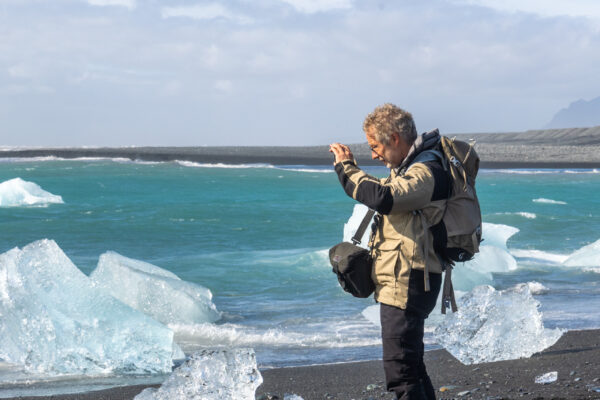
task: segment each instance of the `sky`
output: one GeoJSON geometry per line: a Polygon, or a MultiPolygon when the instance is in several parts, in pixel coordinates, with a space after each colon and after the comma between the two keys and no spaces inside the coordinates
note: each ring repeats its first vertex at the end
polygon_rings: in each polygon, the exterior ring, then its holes
{"type": "Polygon", "coordinates": [[[549,0],[231,0],[227,1],[173,0],[0,0],[0,146],[184,146],[309,145],[363,142],[362,121],[376,106],[389,101],[411,112],[421,133],[438,127],[442,133],[507,132],[543,128],[559,110],[580,99],[588,100],[600,96],[600,2],[596,0],[553,1],[549,0]]]}

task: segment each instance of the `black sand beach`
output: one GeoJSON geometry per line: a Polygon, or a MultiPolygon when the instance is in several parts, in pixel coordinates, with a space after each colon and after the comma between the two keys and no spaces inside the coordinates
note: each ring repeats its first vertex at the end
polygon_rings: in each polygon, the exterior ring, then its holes
{"type": "MultiPolygon", "coordinates": [[[[469,134],[448,134],[447,136],[465,140],[475,140],[482,168],[600,168],[600,125],[599,127],[546,130],[511,133],[469,134]]],[[[10,149],[0,151],[0,158],[17,157],[56,157],[70,159],[84,157],[122,158],[144,161],[187,161],[201,163],[247,164],[265,163],[275,165],[330,165],[333,160],[327,145],[288,147],[284,146],[214,147],[136,147],[114,148],[56,148],[10,149]]],[[[349,145],[360,165],[382,165],[370,158],[370,151],[366,143],[349,145]]]]}
{"type": "MultiPolygon", "coordinates": [[[[600,399],[600,330],[568,331],[554,346],[529,358],[472,365],[463,365],[443,349],[426,352],[426,363],[439,399],[557,399],[600,399]],[[534,384],[535,377],[553,371],[558,372],[558,380],[548,384],[534,384]]],[[[264,383],[257,389],[256,399],[283,399],[285,394],[296,394],[307,400],[335,399],[339,400],[360,399],[393,399],[392,395],[385,391],[383,369],[380,361],[350,363],[274,369],[262,371],[264,383]]],[[[133,399],[145,386],[130,386],[86,393],[40,397],[21,397],[17,399],[90,400],[120,400],[133,399]]]]}

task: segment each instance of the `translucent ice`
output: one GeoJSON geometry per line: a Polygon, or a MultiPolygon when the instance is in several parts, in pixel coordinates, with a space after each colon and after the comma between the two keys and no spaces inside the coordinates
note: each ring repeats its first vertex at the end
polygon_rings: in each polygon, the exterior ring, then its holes
{"type": "Polygon", "coordinates": [[[262,377],[257,367],[254,349],[216,349],[214,350],[203,350],[195,353],[183,364],[176,369],[158,389],[146,389],[136,396],[134,400],[254,400],[256,390],[262,382],[262,377]]]}
{"type": "Polygon", "coordinates": [[[493,281],[493,273],[498,272],[505,272],[513,270],[517,268],[517,263],[515,259],[507,250],[507,240],[519,231],[516,227],[499,224],[483,223],[483,240],[480,250],[471,261],[463,263],[457,263],[453,271],[452,281],[455,289],[467,291],[478,285],[485,284],[491,284],[493,281]]]}
{"type": "MultiPolygon", "coordinates": [[[[353,209],[353,213],[347,222],[344,226],[343,235],[343,241],[350,242],[355,233],[366,214],[369,208],[362,204],[356,204],[353,209]]],[[[360,246],[367,249],[371,230],[371,226],[369,225],[365,231],[362,237],[360,246]]]]}
{"type": "Polygon", "coordinates": [[[52,203],[63,203],[62,197],[48,192],[44,190],[38,185],[36,183],[25,181],[20,178],[16,178],[0,183],[0,207],[36,206],[43,206],[52,203]]]}
{"type": "Polygon", "coordinates": [[[600,239],[595,242],[585,246],[576,251],[572,254],[564,261],[564,265],[569,266],[596,267],[600,266],[600,239]]]}
{"type": "Polygon", "coordinates": [[[52,375],[63,374],[140,373],[170,373],[174,348],[173,332],[160,323],[129,307],[95,287],[86,275],[81,272],[62,251],[54,241],[42,240],[29,244],[22,249],[16,248],[0,255],[0,359],[9,363],[19,365],[27,371],[52,375]]]}
{"type": "Polygon", "coordinates": [[[558,377],[558,375],[557,371],[552,371],[536,377],[534,381],[537,384],[545,384],[552,383],[556,381],[558,377]]]}
{"type": "Polygon", "coordinates": [[[192,324],[196,323],[213,322],[220,318],[220,314],[211,300],[212,295],[209,289],[180,279],[175,274],[154,265],[125,257],[114,252],[108,252],[101,255],[97,267],[90,276],[95,285],[130,306],[165,324],[176,323],[185,323],[192,324]]]}
{"type": "Polygon", "coordinates": [[[564,332],[559,329],[547,329],[543,327],[542,316],[538,309],[540,305],[532,296],[528,285],[524,284],[505,290],[497,291],[490,286],[478,286],[459,300],[457,313],[447,315],[436,328],[434,334],[436,341],[463,363],[468,364],[528,357],[554,344],[564,332]]]}

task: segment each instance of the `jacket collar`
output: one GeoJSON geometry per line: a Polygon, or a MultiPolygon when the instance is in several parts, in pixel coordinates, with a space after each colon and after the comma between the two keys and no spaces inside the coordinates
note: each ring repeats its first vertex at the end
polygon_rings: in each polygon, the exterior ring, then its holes
{"type": "Polygon", "coordinates": [[[411,164],[418,154],[425,150],[428,150],[433,148],[439,143],[440,139],[439,129],[435,129],[433,130],[422,134],[418,136],[413,144],[409,150],[407,155],[401,164],[401,165],[395,168],[397,174],[405,171],[411,164]]]}

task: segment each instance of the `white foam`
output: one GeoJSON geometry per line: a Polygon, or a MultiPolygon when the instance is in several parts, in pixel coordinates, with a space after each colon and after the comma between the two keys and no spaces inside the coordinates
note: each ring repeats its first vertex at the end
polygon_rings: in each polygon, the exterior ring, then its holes
{"type": "Polygon", "coordinates": [[[0,327],[0,359],[18,366],[27,371],[41,373],[51,376],[64,374],[93,375],[113,373],[132,374],[170,372],[173,354],[182,354],[173,341],[173,332],[160,323],[129,307],[100,290],[71,261],[53,240],[41,240],[30,244],[21,249],[16,248],[0,255],[0,313],[2,317],[0,327]]]}
{"type": "Polygon", "coordinates": [[[592,243],[587,245],[583,247],[576,251],[572,254],[564,261],[564,265],[568,266],[589,267],[600,267],[600,239],[592,243]]]}
{"type": "Polygon", "coordinates": [[[218,349],[210,350],[206,349],[198,352],[189,357],[183,364],[176,369],[158,389],[148,388],[135,397],[135,400],[187,400],[191,399],[206,400],[255,400],[255,390],[262,384],[263,380],[257,367],[254,349],[218,349]]]}
{"type": "Polygon", "coordinates": [[[90,275],[91,281],[98,287],[133,308],[140,311],[165,324],[174,323],[200,323],[217,321],[221,316],[212,302],[212,294],[209,289],[193,283],[184,281],[171,272],[154,265],[138,260],[128,258],[114,252],[106,252],[100,256],[97,268],[90,275]]]}
{"type": "Polygon", "coordinates": [[[0,207],[46,206],[49,204],[60,204],[64,203],[62,197],[43,190],[40,186],[33,182],[24,181],[20,178],[15,178],[10,180],[0,183],[0,207]]]}
{"type": "Polygon", "coordinates": [[[554,344],[562,335],[564,331],[559,329],[547,329],[543,326],[542,315],[539,311],[540,303],[532,297],[527,283],[505,290],[497,291],[493,287],[485,285],[477,287],[458,301],[458,312],[448,314],[437,327],[434,333],[437,342],[463,363],[468,364],[514,359],[528,357],[554,344]]]}
{"type": "Polygon", "coordinates": [[[371,323],[361,318],[347,318],[341,321],[316,323],[308,323],[303,326],[287,327],[277,327],[264,329],[232,323],[218,324],[205,323],[201,324],[168,324],[169,328],[175,332],[175,340],[186,352],[205,347],[240,347],[301,348],[305,347],[316,348],[347,348],[376,345],[381,343],[379,332],[371,323]]]}
{"type": "Polygon", "coordinates": [[[523,217],[529,219],[533,219],[537,218],[537,215],[535,213],[525,212],[502,212],[500,213],[496,213],[493,215],[514,215],[523,217]]]}
{"type": "Polygon", "coordinates": [[[532,295],[541,295],[549,293],[549,289],[541,283],[536,281],[530,281],[530,282],[518,284],[517,283],[516,288],[520,290],[522,285],[526,286],[532,295]]]}
{"type": "Polygon", "coordinates": [[[535,261],[549,262],[555,264],[561,264],[570,257],[567,255],[547,252],[538,250],[518,249],[511,249],[510,252],[512,255],[518,258],[522,258],[531,259],[535,261]]]}
{"type": "Polygon", "coordinates": [[[561,201],[550,199],[542,198],[539,198],[531,200],[536,203],[549,204],[562,205],[566,205],[567,203],[563,201],[561,201]]]}
{"type": "Polygon", "coordinates": [[[479,172],[488,173],[500,173],[509,174],[528,175],[551,174],[595,174],[600,173],[600,169],[483,169],[479,172]]]}
{"type": "Polygon", "coordinates": [[[236,169],[259,168],[275,169],[275,167],[270,164],[259,163],[253,164],[236,164],[214,163],[203,163],[188,161],[181,160],[177,160],[174,162],[184,167],[199,168],[213,168],[236,169]]]}

